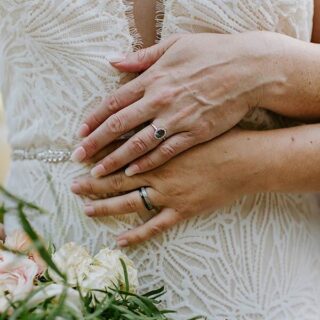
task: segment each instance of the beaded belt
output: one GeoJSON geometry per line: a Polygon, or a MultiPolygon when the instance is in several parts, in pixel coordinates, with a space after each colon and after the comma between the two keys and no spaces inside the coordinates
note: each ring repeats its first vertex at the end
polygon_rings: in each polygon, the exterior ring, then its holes
{"type": "Polygon", "coordinates": [[[12,159],[16,161],[23,160],[35,160],[42,161],[48,163],[55,163],[66,162],[70,160],[71,155],[71,151],[67,150],[54,150],[50,149],[44,150],[31,150],[15,149],[12,153],[12,159]]]}

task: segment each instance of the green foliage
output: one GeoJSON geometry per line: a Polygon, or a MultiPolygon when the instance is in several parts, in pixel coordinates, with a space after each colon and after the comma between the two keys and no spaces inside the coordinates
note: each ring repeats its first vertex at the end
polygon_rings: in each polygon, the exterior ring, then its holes
{"type": "MultiPolygon", "coordinates": [[[[35,307],[30,307],[30,302],[33,296],[52,283],[46,275],[37,280],[39,285],[24,301],[12,302],[8,310],[0,315],[0,320],[53,320],[57,319],[78,320],[79,318],[66,304],[68,286],[66,277],[62,270],[57,267],[51,258],[51,253],[32,227],[28,220],[25,212],[25,208],[31,209],[41,214],[46,214],[46,211],[31,203],[27,202],[20,198],[15,196],[0,186],[0,192],[15,205],[11,208],[5,208],[4,204],[0,204],[0,221],[3,221],[4,215],[13,212],[17,212],[24,231],[31,239],[34,247],[48,266],[61,276],[65,289],[59,298],[51,298],[47,299],[35,307]]],[[[78,289],[82,305],[83,320],[169,320],[168,315],[176,313],[171,310],[160,310],[161,301],[159,300],[165,293],[164,287],[151,291],[141,295],[130,292],[130,286],[126,263],[121,258],[121,264],[123,269],[125,281],[125,287],[123,291],[121,287],[110,288],[104,291],[96,290],[103,293],[105,298],[99,303],[94,296],[94,292],[90,292],[83,296],[79,287],[78,289]]],[[[203,317],[195,317],[189,320],[203,319],[203,317]]],[[[9,250],[3,247],[1,249],[9,250]]]]}

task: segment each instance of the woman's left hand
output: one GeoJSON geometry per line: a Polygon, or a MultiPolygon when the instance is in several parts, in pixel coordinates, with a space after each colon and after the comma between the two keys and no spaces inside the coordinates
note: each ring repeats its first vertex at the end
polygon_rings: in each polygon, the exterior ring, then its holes
{"type": "Polygon", "coordinates": [[[196,145],[210,140],[232,128],[241,120],[250,109],[264,103],[261,94],[265,89],[281,79],[281,67],[272,68],[270,60],[278,61],[270,52],[276,52],[277,44],[282,39],[279,35],[261,32],[250,32],[244,34],[232,35],[206,34],[176,35],[150,48],[142,50],[112,62],[113,66],[124,72],[144,72],[138,77],[122,87],[104,101],[102,107],[90,115],[82,126],[79,134],[85,138],[74,152],[72,159],[76,161],[88,160],[106,146],[124,134],[147,122],[153,123],[137,133],[120,147],[101,161],[91,172],[94,177],[105,176],[131,163],[125,172],[129,176],[156,168],[182,152],[196,145]]]}
{"type": "Polygon", "coordinates": [[[127,246],[147,240],[153,236],[168,229],[182,220],[187,219],[193,216],[213,212],[217,209],[228,204],[243,195],[252,192],[258,192],[260,188],[256,185],[259,181],[259,168],[261,161],[257,163],[255,158],[247,151],[258,149],[257,154],[259,154],[259,148],[254,148],[257,144],[252,133],[236,129],[218,138],[196,147],[180,155],[163,166],[152,171],[131,177],[126,176],[123,171],[100,179],[91,176],[81,177],[74,181],[71,189],[74,193],[92,198],[106,194],[110,194],[115,196],[105,199],[93,200],[87,203],[84,210],[87,215],[91,217],[111,216],[131,213],[135,212],[144,213],[148,212],[138,190],[142,187],[146,187],[149,198],[153,206],[159,209],[159,213],[143,225],[120,236],[117,243],[121,246],[127,246]]]}

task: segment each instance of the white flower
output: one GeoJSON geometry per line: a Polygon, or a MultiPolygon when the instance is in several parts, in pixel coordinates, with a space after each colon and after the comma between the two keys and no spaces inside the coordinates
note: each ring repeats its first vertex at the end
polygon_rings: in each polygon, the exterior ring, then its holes
{"type": "Polygon", "coordinates": [[[14,301],[22,299],[26,297],[32,290],[34,286],[34,280],[36,276],[38,271],[38,267],[36,263],[25,256],[19,256],[10,252],[4,251],[0,251],[0,292],[4,293],[4,292],[8,293],[8,298],[14,301]]]}
{"type": "Polygon", "coordinates": [[[119,283],[123,287],[125,284],[125,280],[123,268],[120,259],[122,259],[126,266],[128,274],[128,278],[130,286],[130,291],[135,292],[139,285],[138,280],[138,272],[134,267],[134,263],[124,254],[119,250],[112,250],[105,248],[100,251],[94,258],[94,264],[102,266],[109,271],[110,274],[115,273],[119,283]]]}
{"type": "Polygon", "coordinates": [[[39,304],[50,298],[55,298],[51,301],[54,303],[58,303],[59,298],[64,292],[66,293],[65,306],[72,311],[75,316],[79,319],[83,319],[81,298],[80,297],[79,292],[71,288],[67,288],[61,284],[50,284],[39,291],[32,297],[28,303],[28,307],[31,308],[35,307],[39,304]]]}
{"type": "MultiPolygon", "coordinates": [[[[61,272],[65,273],[67,277],[68,284],[74,287],[83,280],[84,276],[87,274],[89,266],[92,262],[92,258],[86,250],[76,244],[71,242],[61,247],[58,251],[54,253],[52,257],[53,261],[61,272]]],[[[61,277],[53,270],[49,268],[49,274],[52,280],[58,283],[62,283],[63,281],[61,277]]]]}
{"type": "Polygon", "coordinates": [[[118,283],[117,273],[109,270],[103,266],[92,264],[83,280],[80,283],[81,290],[84,295],[90,291],[94,297],[100,302],[104,299],[105,295],[103,292],[95,291],[96,290],[101,290],[105,291],[109,288],[113,288],[117,287],[118,283]]]}
{"type": "Polygon", "coordinates": [[[93,290],[105,290],[109,288],[114,288],[120,286],[123,290],[125,283],[125,278],[120,258],[124,261],[127,267],[128,275],[130,286],[130,291],[134,292],[138,286],[138,281],[137,270],[134,268],[133,263],[129,258],[118,250],[112,250],[105,248],[100,251],[93,259],[93,261],[88,270],[83,281],[79,284],[85,294],[93,289],[92,293],[98,301],[102,301],[105,295],[105,294],[93,290]]]}
{"type": "Polygon", "coordinates": [[[9,305],[8,301],[4,294],[4,292],[0,291],[0,314],[4,312],[8,309],[9,305]]]}
{"type": "MultiPolygon", "coordinates": [[[[111,250],[107,248],[101,250],[93,259],[85,249],[73,243],[68,243],[55,253],[52,258],[54,262],[61,271],[66,273],[68,284],[74,287],[78,284],[80,287],[83,294],[92,293],[99,302],[106,296],[103,292],[95,291],[96,290],[100,290],[104,291],[110,288],[114,288],[120,286],[121,289],[124,289],[125,283],[125,278],[120,258],[125,262],[127,268],[130,287],[130,292],[135,292],[138,286],[138,278],[137,271],[134,267],[133,262],[119,250],[111,250]]],[[[62,278],[53,271],[54,270],[49,269],[49,274],[53,281],[59,283],[63,282],[62,278]]]]}

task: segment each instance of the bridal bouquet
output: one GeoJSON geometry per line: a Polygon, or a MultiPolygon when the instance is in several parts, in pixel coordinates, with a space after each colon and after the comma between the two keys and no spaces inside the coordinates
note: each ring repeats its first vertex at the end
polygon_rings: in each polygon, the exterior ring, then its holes
{"type": "MultiPolygon", "coordinates": [[[[16,205],[10,209],[0,206],[0,218],[14,209],[18,214],[24,231],[16,231],[10,234],[0,245],[0,320],[31,319],[35,320],[46,319],[58,320],[67,319],[83,319],[98,320],[102,319],[123,320],[153,320],[170,319],[166,316],[175,312],[168,310],[161,310],[159,298],[165,293],[162,287],[142,295],[138,293],[138,273],[132,261],[119,250],[102,249],[97,255],[91,256],[84,247],[73,243],[67,243],[55,252],[42,240],[33,229],[26,217],[24,210],[27,207],[43,213],[41,209],[12,195],[0,186],[0,191],[16,205]]],[[[203,318],[196,316],[193,320],[203,318]]]]}

